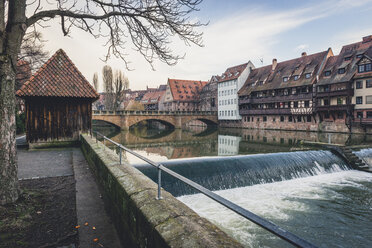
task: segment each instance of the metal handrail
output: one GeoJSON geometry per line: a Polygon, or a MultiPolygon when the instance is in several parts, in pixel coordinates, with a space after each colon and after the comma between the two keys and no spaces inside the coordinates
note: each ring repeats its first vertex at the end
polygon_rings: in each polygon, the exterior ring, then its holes
{"type": "MultiPolygon", "coordinates": [[[[251,212],[228,200],[222,197],[200,185],[185,177],[167,168],[161,164],[154,162],[143,156],[137,153],[110,139],[95,130],[93,133],[96,133],[96,142],[98,142],[98,135],[102,136],[105,146],[105,140],[107,140],[114,145],[119,147],[120,164],[122,164],[122,149],[129,153],[139,158],[153,166],[157,168],[158,172],[158,193],[157,198],[158,200],[162,199],[161,194],[161,171],[162,171],[175,178],[190,186],[206,196],[226,207],[234,212],[258,225],[263,228],[284,240],[288,242],[297,247],[310,248],[316,248],[316,246],[301,238],[292,233],[287,231],[271,222],[251,212]]],[[[92,138],[94,136],[91,131],[92,138]]]]}

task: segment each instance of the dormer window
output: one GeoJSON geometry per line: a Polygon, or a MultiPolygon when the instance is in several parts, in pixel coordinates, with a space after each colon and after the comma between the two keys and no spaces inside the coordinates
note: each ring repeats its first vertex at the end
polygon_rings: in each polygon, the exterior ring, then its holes
{"type": "Polygon", "coordinates": [[[288,81],[288,77],[283,77],[283,82],[287,82],[288,81]]]}
{"type": "Polygon", "coordinates": [[[294,77],[294,81],[297,81],[299,79],[299,75],[295,75],[294,77]]]}
{"type": "Polygon", "coordinates": [[[345,68],[339,68],[338,70],[338,74],[344,74],[345,72],[345,68]]]}
{"type": "Polygon", "coordinates": [[[348,56],[344,58],[344,61],[348,61],[351,60],[352,57],[350,56],[348,56]]]}
{"type": "Polygon", "coordinates": [[[305,76],[306,79],[309,79],[311,77],[311,73],[306,73],[305,76]]]}
{"type": "Polygon", "coordinates": [[[361,54],[357,54],[356,57],[358,58],[362,58],[363,56],[362,52],[361,54]]]}
{"type": "Polygon", "coordinates": [[[238,72],[239,71],[235,72],[235,76],[236,76],[240,73],[238,72]]]}
{"type": "Polygon", "coordinates": [[[326,76],[326,77],[331,75],[331,71],[329,70],[324,72],[324,76],[326,76]]]}

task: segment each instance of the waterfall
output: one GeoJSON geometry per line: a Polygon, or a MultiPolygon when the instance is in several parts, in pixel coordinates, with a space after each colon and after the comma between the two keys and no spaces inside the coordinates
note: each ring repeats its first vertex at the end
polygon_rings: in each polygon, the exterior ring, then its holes
{"type": "MultiPolygon", "coordinates": [[[[329,151],[300,151],[298,152],[275,153],[267,154],[250,155],[227,157],[215,157],[188,159],[171,160],[161,163],[165,166],[195,182],[213,191],[247,186],[251,185],[268,183],[335,172],[351,169],[344,161],[329,151]]],[[[176,196],[192,194],[196,193],[196,191],[178,180],[162,172],[162,185],[164,189],[176,196]]],[[[135,165],[139,170],[156,182],[157,180],[157,170],[153,167],[149,165],[135,165]]]]}

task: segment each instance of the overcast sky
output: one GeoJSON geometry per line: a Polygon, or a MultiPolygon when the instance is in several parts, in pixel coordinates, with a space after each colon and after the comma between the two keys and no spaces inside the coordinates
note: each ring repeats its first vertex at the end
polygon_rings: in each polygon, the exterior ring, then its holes
{"type": "MultiPolygon", "coordinates": [[[[174,42],[175,49],[182,54],[186,53],[186,58],[174,66],[169,66],[160,62],[154,63],[155,72],[140,55],[130,49],[128,58],[134,71],[126,71],[124,63],[116,59],[112,59],[107,63],[114,68],[124,70],[130,82],[130,89],[143,89],[147,86],[154,87],[167,82],[167,78],[173,78],[199,80],[209,80],[212,75],[218,75],[224,72],[227,67],[237,65],[251,60],[256,67],[270,64],[273,58],[277,58],[278,62],[300,56],[301,52],[306,51],[308,54],[325,50],[331,47],[336,55],[343,44],[360,41],[363,36],[372,35],[371,15],[372,7],[372,0],[335,0],[311,1],[289,0],[284,1],[270,0],[253,1],[243,0],[205,0],[200,6],[200,11],[193,14],[194,18],[197,18],[204,22],[209,21],[209,25],[199,30],[204,32],[203,40],[205,47],[186,46],[181,42],[174,42]]],[[[105,64],[100,60],[105,54],[104,41],[94,39],[88,34],[78,30],[73,30],[70,37],[64,37],[57,20],[50,23],[50,27],[43,29],[42,32],[46,40],[45,49],[49,51],[51,55],[60,48],[64,49],[68,55],[87,79],[91,82],[94,72],[100,72],[105,64]]]]}

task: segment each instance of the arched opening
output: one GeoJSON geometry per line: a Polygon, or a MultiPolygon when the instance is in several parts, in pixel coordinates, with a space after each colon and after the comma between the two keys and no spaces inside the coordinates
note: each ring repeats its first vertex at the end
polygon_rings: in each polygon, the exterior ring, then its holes
{"type": "Polygon", "coordinates": [[[162,120],[154,119],[146,119],[148,120],[143,120],[132,125],[129,128],[130,133],[138,137],[139,137],[147,139],[155,139],[167,136],[168,135],[174,131],[175,127],[170,123],[162,120]]]}
{"type": "Polygon", "coordinates": [[[199,119],[195,119],[191,120],[185,124],[185,128],[186,130],[191,132],[194,133],[193,136],[206,136],[216,131],[217,129],[217,124],[207,119],[201,118],[197,118],[199,119]]]}
{"type": "Polygon", "coordinates": [[[120,127],[110,122],[105,121],[101,120],[92,120],[92,130],[95,131],[96,131],[110,138],[116,136],[119,132],[120,134],[120,127]]]}

